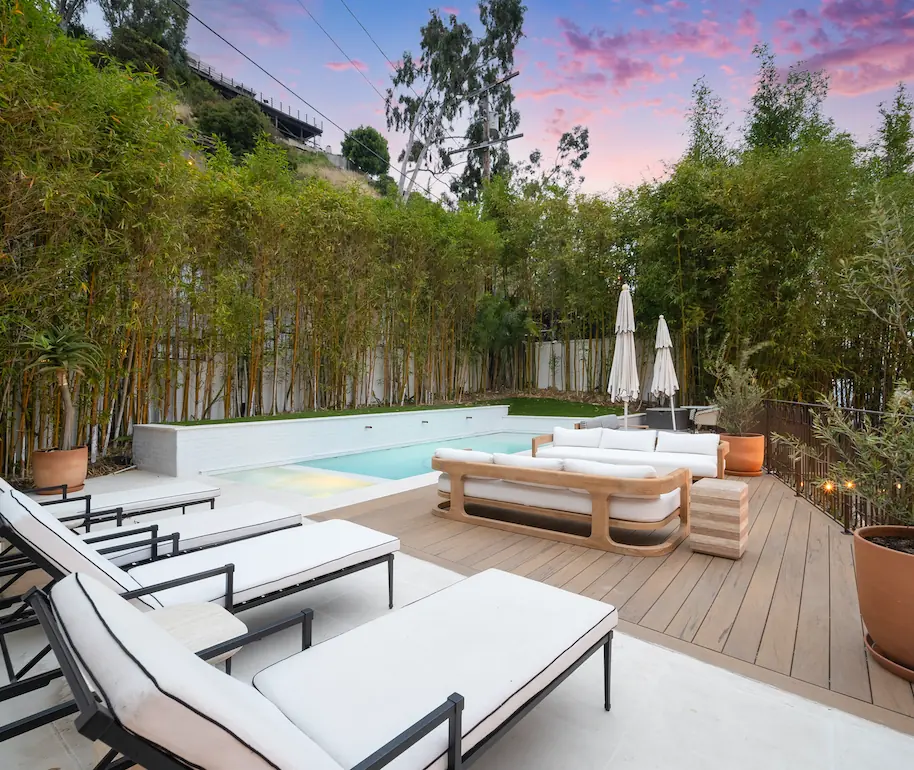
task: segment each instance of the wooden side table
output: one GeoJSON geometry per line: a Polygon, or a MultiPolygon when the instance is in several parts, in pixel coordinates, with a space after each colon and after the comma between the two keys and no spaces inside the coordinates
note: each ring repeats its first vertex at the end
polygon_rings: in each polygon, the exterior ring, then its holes
{"type": "MultiPolygon", "coordinates": [[[[171,606],[153,610],[147,614],[149,618],[192,651],[198,652],[247,633],[248,629],[245,623],[219,605],[211,603],[190,603],[171,606]]],[[[213,665],[231,658],[238,650],[233,651],[207,661],[213,665]]]]}
{"type": "Polygon", "coordinates": [[[691,526],[690,545],[692,551],[739,560],[745,551],[748,539],[748,485],[740,481],[711,478],[704,478],[693,484],[690,499],[691,526]]]}

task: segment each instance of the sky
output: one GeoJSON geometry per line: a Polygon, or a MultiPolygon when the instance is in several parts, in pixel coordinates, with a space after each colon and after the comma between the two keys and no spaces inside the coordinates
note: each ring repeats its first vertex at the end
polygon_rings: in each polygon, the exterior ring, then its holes
{"type": "MultiPolygon", "coordinates": [[[[756,62],[751,53],[754,43],[767,41],[784,69],[799,61],[829,74],[831,87],[824,112],[863,142],[871,139],[878,123],[878,104],[890,100],[899,80],[914,86],[914,0],[527,0],[524,35],[516,53],[518,76],[512,82],[524,137],[509,144],[513,160],[522,158],[538,147],[551,159],[560,134],[578,124],[589,127],[591,153],[584,167],[584,192],[605,192],[658,176],[681,155],[685,146],[686,114],[694,81],[702,75],[723,100],[733,137],[745,121],[745,110],[754,89],[756,62]]],[[[278,85],[192,19],[187,49],[227,75],[311,117],[315,108],[326,115],[321,143],[338,151],[343,135],[330,121],[347,130],[366,123],[387,134],[394,159],[405,143],[403,136],[387,131],[382,94],[389,83],[392,68],[340,0],[190,0],[192,11],[288,87],[278,85]],[[305,11],[305,7],[337,43],[338,49],[305,11]],[[290,90],[307,100],[313,108],[303,105],[290,90]]],[[[420,31],[435,0],[344,0],[390,59],[396,62],[406,49],[418,53],[420,31]]],[[[479,29],[478,7],[469,0],[450,0],[437,9],[479,29]]],[[[84,21],[97,30],[104,29],[97,8],[90,8],[84,21]]],[[[426,178],[433,191],[443,191],[442,183],[426,178]]]]}

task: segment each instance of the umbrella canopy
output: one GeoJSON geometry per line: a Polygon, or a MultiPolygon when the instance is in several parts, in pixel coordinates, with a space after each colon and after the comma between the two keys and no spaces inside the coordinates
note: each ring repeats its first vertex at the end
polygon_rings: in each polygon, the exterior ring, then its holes
{"type": "Polygon", "coordinates": [[[628,402],[638,399],[640,387],[636,359],[634,336],[635,326],[633,306],[629,287],[626,283],[622,288],[618,303],[615,330],[616,340],[608,386],[608,391],[612,401],[623,401],[625,411],[624,424],[627,429],[628,402]]]}
{"type": "Polygon", "coordinates": [[[663,315],[659,316],[655,346],[656,350],[653,372],[651,394],[658,398],[662,395],[669,397],[674,430],[676,426],[673,395],[680,389],[672,358],[672,343],[667,324],[663,315]]]}

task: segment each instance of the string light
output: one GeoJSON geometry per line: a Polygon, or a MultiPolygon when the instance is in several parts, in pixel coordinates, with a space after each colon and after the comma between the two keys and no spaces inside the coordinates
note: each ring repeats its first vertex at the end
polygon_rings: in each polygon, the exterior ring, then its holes
{"type": "Polygon", "coordinates": [[[831,481],[827,481],[823,486],[823,487],[826,492],[830,492],[833,491],[834,487],[833,483],[831,481]]]}
{"type": "Polygon", "coordinates": [[[855,488],[855,484],[854,482],[849,480],[845,482],[845,484],[846,488],[851,489],[855,488]]]}

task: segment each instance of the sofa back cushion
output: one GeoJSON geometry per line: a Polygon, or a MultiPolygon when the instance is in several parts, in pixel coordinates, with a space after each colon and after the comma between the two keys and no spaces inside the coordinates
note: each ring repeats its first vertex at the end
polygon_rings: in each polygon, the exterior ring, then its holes
{"type": "Polygon", "coordinates": [[[599,446],[602,449],[612,449],[645,452],[650,452],[654,451],[657,435],[657,430],[649,430],[636,429],[632,430],[604,430],[599,446]]]}
{"type": "Polygon", "coordinates": [[[495,465],[552,471],[559,471],[563,470],[564,460],[557,458],[548,458],[534,457],[522,455],[495,453],[493,456],[495,465]]]}
{"type": "Polygon", "coordinates": [[[254,688],[223,673],[201,659],[138,610],[89,576],[77,574],[65,578],[52,589],[51,596],[59,623],[80,664],[120,724],[132,733],[162,748],[191,766],[210,770],[339,770],[339,765],[254,688]]]}
{"type": "MultiPolygon", "coordinates": [[[[134,578],[100,554],[62,523],[44,507],[31,498],[7,486],[0,490],[0,514],[19,539],[27,546],[42,555],[56,570],[64,575],[79,572],[89,574],[114,591],[121,592],[136,590],[142,587],[134,578]]],[[[150,595],[139,600],[148,607],[162,607],[161,603],[150,595]]]]}
{"type": "Polygon", "coordinates": [[[469,449],[446,448],[439,448],[435,450],[435,457],[441,459],[446,460],[479,463],[493,463],[493,455],[490,453],[469,449]]]}
{"type": "Polygon", "coordinates": [[[580,429],[568,429],[560,427],[555,427],[553,433],[553,446],[567,446],[596,448],[599,446],[603,430],[602,428],[580,429]]]}
{"type": "Polygon", "coordinates": [[[620,422],[619,416],[613,414],[584,419],[581,424],[584,429],[590,429],[598,427],[608,429],[618,429],[620,422]]]}
{"type": "Polygon", "coordinates": [[[715,434],[697,434],[664,432],[658,432],[656,451],[660,452],[709,455],[716,455],[719,443],[719,436],[715,434]]]}
{"type": "Polygon", "coordinates": [[[584,460],[566,459],[564,463],[566,472],[608,477],[644,479],[649,478],[657,478],[657,471],[652,466],[642,465],[618,465],[584,460]]]}

